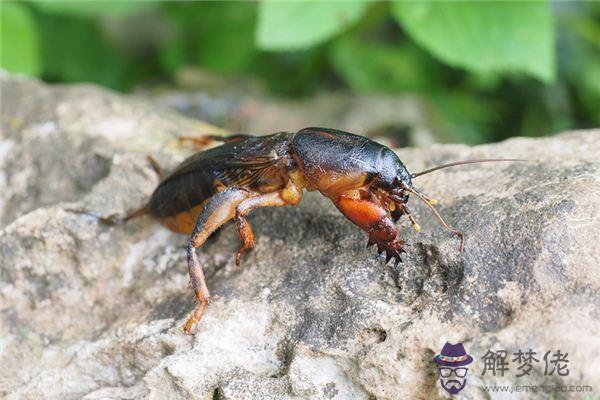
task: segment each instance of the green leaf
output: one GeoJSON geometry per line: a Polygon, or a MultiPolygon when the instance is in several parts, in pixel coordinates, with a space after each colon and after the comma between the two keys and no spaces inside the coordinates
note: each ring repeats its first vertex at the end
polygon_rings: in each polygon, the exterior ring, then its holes
{"type": "Polygon", "coordinates": [[[0,66],[11,72],[17,72],[33,76],[38,76],[41,71],[41,65],[40,52],[37,33],[33,17],[27,7],[22,4],[15,2],[5,2],[1,5],[0,20],[1,24],[0,37],[0,45],[1,49],[0,58],[0,66]]]}
{"type": "Polygon", "coordinates": [[[600,56],[596,53],[590,52],[587,56],[587,62],[583,63],[580,73],[576,78],[574,76],[573,83],[577,88],[584,108],[588,110],[589,114],[596,124],[600,123],[600,113],[598,113],[598,109],[600,109],[600,56]]]}
{"type": "Polygon", "coordinates": [[[346,37],[335,41],[330,57],[333,66],[337,73],[341,75],[351,88],[357,91],[370,92],[426,91],[434,88],[439,81],[436,77],[440,72],[422,51],[409,44],[399,45],[392,45],[378,42],[372,43],[365,42],[353,37],[346,37]]]}
{"type": "Polygon", "coordinates": [[[257,5],[251,2],[228,1],[230,2],[194,2],[172,3],[166,4],[164,9],[166,13],[171,29],[175,34],[163,43],[161,50],[162,63],[169,71],[173,71],[184,64],[194,63],[204,68],[224,73],[235,74],[246,73],[250,70],[258,52],[254,44],[253,34],[255,30],[257,5]]]}
{"type": "MultiPolygon", "coordinates": [[[[123,56],[110,46],[97,24],[85,19],[67,16],[49,15],[44,15],[39,18],[39,24],[44,70],[44,78],[53,81],[78,82],[93,82],[116,89],[125,89],[125,75],[129,68],[123,56]]],[[[136,75],[140,73],[139,64],[135,70],[136,75]]]]}
{"type": "Polygon", "coordinates": [[[113,16],[120,17],[127,16],[142,10],[154,7],[160,3],[149,1],[133,1],[101,0],[76,1],[68,0],[36,0],[31,2],[41,11],[58,15],[67,15],[83,17],[108,16],[113,16]]]}
{"type": "Polygon", "coordinates": [[[256,5],[250,2],[207,2],[195,4],[203,16],[193,28],[198,36],[198,40],[195,44],[197,59],[202,66],[222,72],[231,73],[246,72],[256,52],[253,40],[253,35],[255,28],[256,5]]]}
{"type": "Polygon", "coordinates": [[[264,50],[285,51],[304,49],[311,47],[323,42],[341,32],[359,19],[369,4],[361,1],[328,1],[324,2],[298,1],[286,2],[264,1],[260,3],[258,25],[255,39],[258,47],[264,50]]]}
{"type": "Polygon", "coordinates": [[[285,96],[304,96],[312,94],[317,90],[323,88],[323,84],[326,79],[327,65],[326,49],[322,47],[317,47],[306,50],[293,52],[279,53],[263,53],[261,58],[257,60],[254,70],[262,79],[265,85],[274,93],[285,96]]]}
{"type": "Polygon", "coordinates": [[[553,35],[553,22],[550,8],[546,2],[535,1],[525,2],[492,1],[486,2],[473,1],[469,2],[414,2],[394,1],[392,7],[393,13],[396,19],[413,39],[445,63],[478,72],[522,72],[530,74],[546,82],[552,82],[555,77],[555,59],[553,35]]]}
{"type": "Polygon", "coordinates": [[[449,94],[443,93],[438,93],[430,98],[431,101],[439,115],[437,119],[440,126],[438,129],[442,133],[443,139],[453,142],[467,143],[472,145],[485,143],[493,140],[491,127],[498,122],[499,115],[500,111],[496,105],[491,101],[482,96],[478,96],[472,92],[462,91],[449,94]]]}

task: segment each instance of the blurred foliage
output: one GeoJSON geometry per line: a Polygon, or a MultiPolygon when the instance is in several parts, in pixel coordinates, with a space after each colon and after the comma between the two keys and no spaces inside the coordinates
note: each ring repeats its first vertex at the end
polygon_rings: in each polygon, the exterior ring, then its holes
{"type": "Polygon", "coordinates": [[[40,55],[39,40],[36,30],[34,18],[27,9],[18,4],[10,3],[3,3],[1,6],[1,14],[0,37],[2,41],[0,58],[1,66],[11,71],[15,71],[30,75],[39,75],[42,70],[40,55]]]}
{"type": "Polygon", "coordinates": [[[367,2],[356,1],[350,2],[343,1],[317,2],[307,4],[306,2],[286,2],[266,1],[260,4],[260,14],[256,37],[257,46],[264,50],[287,51],[305,49],[319,44],[334,36],[358,21],[369,5],[367,2]]]}
{"type": "Polygon", "coordinates": [[[182,68],[193,66],[229,77],[251,77],[277,96],[308,96],[318,91],[345,89],[359,93],[418,94],[430,103],[444,129],[444,140],[478,143],[499,140],[510,136],[546,134],[566,129],[596,126],[600,123],[600,2],[422,2],[418,1],[364,2],[360,1],[288,2],[62,1],[1,1],[1,66],[8,70],[38,77],[53,82],[93,82],[124,91],[138,85],[150,86],[160,82],[170,82],[182,68]]]}

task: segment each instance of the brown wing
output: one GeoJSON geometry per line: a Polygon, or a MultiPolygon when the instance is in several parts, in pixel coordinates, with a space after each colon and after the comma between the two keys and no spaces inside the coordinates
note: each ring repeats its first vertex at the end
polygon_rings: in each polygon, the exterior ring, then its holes
{"type": "Polygon", "coordinates": [[[169,175],[161,182],[153,194],[149,203],[149,209],[151,214],[159,218],[163,218],[175,215],[198,206],[224,187],[244,187],[259,191],[276,188],[284,181],[286,168],[291,159],[287,148],[288,142],[285,135],[272,135],[265,137],[253,137],[229,143],[192,155],[185,160],[169,175]]]}
{"type": "Polygon", "coordinates": [[[259,137],[248,137],[235,141],[192,155],[185,160],[169,175],[164,179],[163,184],[185,175],[194,174],[206,184],[211,183],[217,180],[227,186],[243,186],[250,185],[282,169],[292,161],[289,152],[289,134],[281,133],[272,135],[259,137]]]}

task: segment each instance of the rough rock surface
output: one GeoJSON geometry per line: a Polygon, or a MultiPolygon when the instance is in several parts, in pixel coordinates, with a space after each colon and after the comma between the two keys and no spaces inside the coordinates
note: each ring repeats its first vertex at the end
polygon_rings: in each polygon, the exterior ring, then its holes
{"type": "MultiPolygon", "coordinates": [[[[410,199],[424,232],[416,235],[405,222],[402,233],[408,242],[404,265],[386,267],[365,244],[367,238],[322,197],[310,193],[297,208],[257,210],[250,218],[259,243],[237,268],[233,256],[239,244],[234,226],[228,225],[200,251],[215,299],[193,337],[182,334],[181,327],[192,306],[184,257],[185,236],[174,235],[146,217],[119,226],[102,223],[97,217],[121,216],[143,204],[159,180],[144,156],[151,153],[166,165],[174,165],[183,155],[174,138],[197,129],[200,123],[91,86],[51,86],[3,75],[2,79],[2,123],[0,268],[1,356],[0,395],[9,399],[67,398],[274,399],[374,399],[443,398],[431,359],[446,341],[462,341],[474,360],[463,396],[470,399],[502,398],[484,391],[484,384],[585,384],[600,389],[600,159],[599,131],[574,132],[543,139],[520,138],[485,146],[436,145],[428,148],[397,150],[411,171],[451,160],[485,157],[520,157],[531,162],[488,164],[450,169],[416,179],[415,185],[440,201],[439,209],[449,223],[466,232],[466,250],[460,253],[457,239],[441,228],[427,209],[410,199]],[[489,349],[513,351],[535,349],[540,359],[546,350],[569,352],[569,376],[545,376],[543,363],[536,364],[531,378],[517,378],[515,363],[505,377],[482,376],[482,358],[489,349]]],[[[548,398],[548,393],[525,393],[522,398],[548,398]]]]}

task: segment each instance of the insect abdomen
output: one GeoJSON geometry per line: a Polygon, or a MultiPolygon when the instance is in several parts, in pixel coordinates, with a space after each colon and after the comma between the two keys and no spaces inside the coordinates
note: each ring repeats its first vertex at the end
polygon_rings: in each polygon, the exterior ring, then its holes
{"type": "Polygon", "coordinates": [[[195,171],[190,173],[172,178],[165,181],[156,189],[151,198],[148,207],[149,213],[159,220],[170,229],[177,232],[190,234],[193,229],[197,218],[205,201],[217,192],[213,184],[214,180],[211,171],[195,171]]]}
{"type": "Polygon", "coordinates": [[[204,203],[216,193],[228,187],[242,188],[257,193],[273,192],[282,189],[289,179],[288,172],[294,166],[289,153],[289,141],[291,134],[279,133],[263,137],[249,137],[194,154],[182,162],[158,187],[153,194],[148,206],[149,213],[160,220],[165,225],[172,230],[183,233],[191,233],[204,203]]]}

